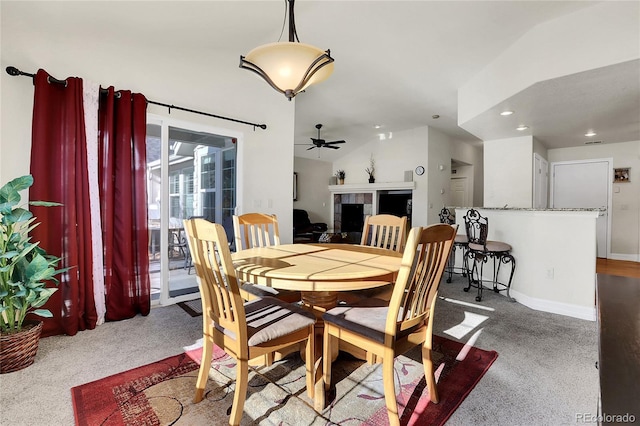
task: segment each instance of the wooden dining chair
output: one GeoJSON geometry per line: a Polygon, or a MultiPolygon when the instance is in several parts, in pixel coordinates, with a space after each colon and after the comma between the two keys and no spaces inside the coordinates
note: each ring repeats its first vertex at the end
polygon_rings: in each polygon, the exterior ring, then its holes
{"type": "Polygon", "coordinates": [[[248,364],[250,360],[260,357],[294,344],[305,342],[306,372],[306,382],[307,392],[310,398],[314,398],[314,333],[315,315],[302,308],[271,297],[260,298],[244,303],[240,295],[237,278],[224,228],[219,224],[209,222],[203,219],[184,220],[188,242],[192,255],[200,289],[203,312],[203,353],[196,384],[194,403],[200,402],[203,398],[211,365],[214,344],[236,359],[236,384],[229,422],[232,426],[240,424],[248,385],[248,364]]]}
{"type": "MultiPolygon", "coordinates": [[[[264,247],[280,245],[280,240],[277,216],[275,214],[253,213],[247,213],[242,215],[233,215],[233,225],[235,237],[235,247],[237,251],[258,247],[264,247]]],[[[257,297],[272,296],[287,302],[293,303],[301,301],[301,294],[299,291],[287,290],[278,290],[267,286],[249,283],[245,283],[241,285],[241,294],[245,300],[251,300],[257,297]]]]}
{"type": "Polygon", "coordinates": [[[361,245],[366,245],[384,248],[400,252],[403,252],[406,239],[407,216],[399,217],[394,215],[384,214],[378,214],[380,215],[366,216],[361,241],[361,245]]]}
{"type": "Polygon", "coordinates": [[[415,346],[422,345],[422,360],[431,402],[439,402],[431,356],[432,342],[433,314],[439,285],[446,267],[458,226],[443,224],[436,224],[425,228],[415,227],[410,232],[404,253],[401,266],[389,304],[363,306],[339,306],[324,313],[323,377],[325,390],[329,390],[331,385],[331,356],[333,348],[342,340],[363,349],[382,360],[382,368],[385,399],[390,425],[399,425],[399,418],[394,381],[394,358],[415,346]]]}
{"type": "MultiPolygon", "coordinates": [[[[394,215],[384,214],[368,216],[366,216],[361,241],[361,245],[365,245],[383,248],[403,253],[406,239],[407,216],[399,217],[394,215]]],[[[389,301],[394,287],[390,284],[388,285],[372,289],[344,292],[340,293],[340,302],[349,305],[360,304],[362,300],[373,298],[389,301]]]]}

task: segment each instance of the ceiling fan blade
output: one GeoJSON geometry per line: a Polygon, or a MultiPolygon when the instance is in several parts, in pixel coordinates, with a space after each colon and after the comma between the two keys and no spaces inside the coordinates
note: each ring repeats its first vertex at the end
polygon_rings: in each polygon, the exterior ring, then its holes
{"type": "Polygon", "coordinates": [[[347,143],[343,140],[341,140],[337,141],[325,142],[325,146],[327,144],[340,144],[347,143]]]}
{"type": "Polygon", "coordinates": [[[315,144],[314,146],[312,146],[306,150],[310,150],[316,148],[315,144]]]}
{"type": "Polygon", "coordinates": [[[339,149],[341,147],[329,145],[325,144],[324,147],[327,148],[335,149],[339,149]]]}

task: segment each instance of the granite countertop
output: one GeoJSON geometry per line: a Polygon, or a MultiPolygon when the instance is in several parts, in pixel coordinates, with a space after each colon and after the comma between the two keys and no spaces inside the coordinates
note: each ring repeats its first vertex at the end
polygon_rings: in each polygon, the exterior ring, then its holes
{"type": "Polygon", "coordinates": [[[553,211],[562,212],[578,212],[583,211],[587,212],[598,211],[606,211],[606,208],[547,208],[543,209],[537,208],[530,208],[510,207],[506,206],[502,207],[469,207],[451,206],[447,206],[447,208],[452,209],[470,209],[472,208],[480,210],[486,210],[509,211],[546,211],[555,212],[553,211]]]}

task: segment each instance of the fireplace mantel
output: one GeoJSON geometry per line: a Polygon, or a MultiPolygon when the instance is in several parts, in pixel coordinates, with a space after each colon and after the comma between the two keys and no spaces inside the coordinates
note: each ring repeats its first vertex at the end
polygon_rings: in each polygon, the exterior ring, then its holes
{"type": "Polygon", "coordinates": [[[409,182],[391,182],[369,183],[361,183],[338,185],[329,185],[329,191],[332,193],[344,193],[367,192],[375,192],[381,190],[411,190],[415,189],[415,184],[414,180],[409,182]]]}

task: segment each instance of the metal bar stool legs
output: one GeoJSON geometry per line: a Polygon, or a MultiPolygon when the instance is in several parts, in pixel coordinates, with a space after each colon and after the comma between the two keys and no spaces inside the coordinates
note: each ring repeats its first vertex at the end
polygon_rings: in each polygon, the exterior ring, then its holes
{"type": "Polygon", "coordinates": [[[465,258],[468,264],[472,265],[467,274],[468,278],[468,285],[463,290],[467,292],[473,287],[477,288],[477,295],[475,299],[478,302],[482,300],[482,295],[484,287],[483,283],[488,280],[483,279],[484,264],[488,262],[489,258],[493,260],[492,288],[495,293],[502,291],[506,291],[507,298],[511,301],[516,301],[510,295],[510,288],[515,270],[516,263],[514,257],[508,252],[497,253],[489,252],[482,252],[473,250],[469,250],[465,258]],[[511,268],[507,284],[499,282],[498,278],[502,264],[510,264],[511,268]]]}
{"type": "Polygon", "coordinates": [[[467,265],[467,258],[468,246],[466,242],[464,243],[454,243],[451,253],[449,257],[446,269],[448,276],[446,282],[451,284],[453,273],[458,273],[462,275],[462,277],[467,277],[468,266],[467,265]],[[459,271],[456,271],[455,263],[456,257],[456,251],[459,247],[462,251],[462,259],[463,263],[462,267],[458,267],[459,271]]]}

